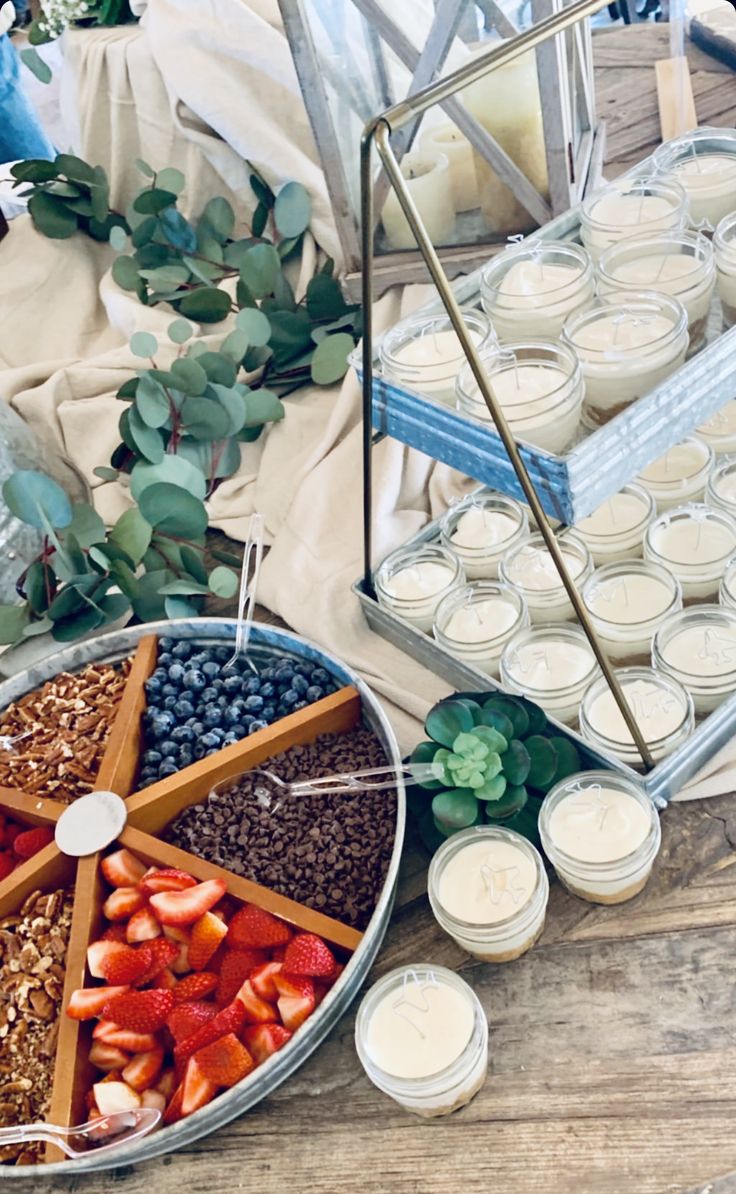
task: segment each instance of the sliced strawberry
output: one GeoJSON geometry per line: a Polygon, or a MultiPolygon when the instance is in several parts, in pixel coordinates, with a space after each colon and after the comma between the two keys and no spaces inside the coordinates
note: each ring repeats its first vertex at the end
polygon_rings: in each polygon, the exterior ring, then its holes
{"type": "Polygon", "coordinates": [[[155,1108],[163,1113],[166,1107],[166,1097],[162,1092],[157,1089],[145,1089],[141,1095],[141,1106],[155,1108]]]}
{"type": "Polygon", "coordinates": [[[196,971],[204,969],[228,931],[227,926],[214,912],[206,912],[192,927],[189,945],[189,961],[192,969],[196,971]]]}
{"type": "Polygon", "coordinates": [[[274,976],[282,971],[283,964],[279,962],[266,962],[253,970],[249,976],[253,989],[260,998],[274,1003],[278,1000],[279,994],[274,981],[274,976]]]}
{"type": "Polygon", "coordinates": [[[125,986],[103,986],[92,988],[82,988],[74,991],[71,996],[65,1013],[72,1019],[83,1020],[95,1018],[101,1015],[106,1004],[117,997],[125,994],[129,989],[125,986]]]}
{"type": "Polygon", "coordinates": [[[154,1085],[162,1069],[164,1058],[164,1050],[160,1046],[152,1050],[135,1055],[128,1063],[122,1071],[123,1080],[139,1093],[154,1085]]]}
{"type": "Polygon", "coordinates": [[[178,982],[174,994],[175,1004],[184,1003],[202,999],[214,991],[218,984],[218,975],[207,972],[200,972],[195,974],[191,974],[178,982]]]}
{"type": "Polygon", "coordinates": [[[159,1043],[157,1036],[153,1033],[136,1032],[122,1028],[110,1020],[100,1020],[93,1030],[93,1040],[100,1040],[131,1054],[147,1052],[157,1047],[159,1043]]]}
{"type": "Polygon", "coordinates": [[[147,950],[150,960],[149,966],[141,982],[141,986],[149,983],[159,975],[170,967],[172,963],[179,957],[179,946],[162,936],[149,941],[139,948],[147,950]]]}
{"type": "Polygon", "coordinates": [[[5,827],[4,840],[5,847],[11,848],[13,846],[16,839],[22,831],[22,827],[14,822],[8,822],[5,827]]]}
{"type": "MultiPolygon", "coordinates": [[[[148,946],[142,945],[136,949],[126,945],[119,945],[114,953],[104,956],[101,963],[103,976],[110,985],[120,985],[124,984],[135,985],[141,982],[147,981],[147,975],[151,965],[151,952],[148,946]]],[[[112,945],[116,943],[106,943],[112,945]]]]}
{"type": "Polygon", "coordinates": [[[122,1070],[127,1064],[130,1059],[126,1052],[101,1040],[93,1040],[89,1054],[89,1061],[98,1069],[103,1071],[122,1070]]]}
{"type": "Polygon", "coordinates": [[[183,1082],[177,1088],[166,1108],[163,1119],[163,1124],[167,1126],[177,1122],[182,1118],[183,1082]]]}
{"type": "Polygon", "coordinates": [[[271,960],[277,962],[283,963],[284,958],[286,950],[286,946],[278,946],[271,951],[271,960]]]}
{"type": "Polygon", "coordinates": [[[257,1023],[272,1022],[278,1019],[276,1008],[270,1003],[260,998],[254,990],[250,981],[246,979],[237,993],[237,1000],[242,1003],[245,1009],[247,1023],[257,1023]]]}
{"type": "Polygon", "coordinates": [[[336,964],[334,956],[323,940],[317,935],[310,933],[299,933],[287,944],[284,960],[284,969],[293,974],[317,977],[331,977],[335,970],[336,964]]]}
{"type": "Polygon", "coordinates": [[[247,1026],[241,1034],[244,1042],[257,1064],[262,1064],[274,1053],[281,1049],[291,1037],[292,1033],[279,1024],[270,1023],[247,1026]]]}
{"type": "Polygon", "coordinates": [[[195,1054],[193,1059],[198,1066],[203,1077],[219,1086],[230,1087],[243,1079],[254,1067],[254,1061],[250,1054],[234,1034],[230,1033],[204,1047],[195,1054]]]}
{"type": "Polygon", "coordinates": [[[184,1041],[205,1024],[209,1023],[217,1015],[217,1010],[214,1004],[201,1001],[196,1001],[174,1007],[167,1020],[167,1026],[177,1044],[184,1041]]]}
{"type": "Polygon", "coordinates": [[[255,968],[263,964],[267,956],[264,951],[252,949],[228,950],[223,959],[220,969],[216,1000],[218,1006],[223,1007],[230,1003],[239,990],[242,984],[255,968]]]}
{"type": "Polygon", "coordinates": [[[173,991],[178,984],[177,980],[173,973],[167,967],[152,981],[151,985],[155,988],[169,990],[173,991]]]}
{"type": "Polygon", "coordinates": [[[52,829],[46,826],[38,826],[19,833],[15,838],[13,844],[13,851],[19,859],[24,860],[32,857],[54,840],[54,833],[52,829]]]}
{"type": "Polygon", "coordinates": [[[18,860],[8,852],[3,851],[0,855],[0,881],[8,877],[14,870],[18,860]]]}
{"type": "Polygon", "coordinates": [[[162,927],[162,931],[165,937],[170,940],[179,943],[189,944],[191,937],[191,931],[181,927],[166,925],[162,927]]]}
{"type": "Polygon", "coordinates": [[[125,1081],[104,1081],[94,1084],[93,1091],[96,1105],[102,1115],[108,1115],[116,1112],[132,1110],[140,1106],[140,1096],[125,1081]]]}
{"type": "Polygon", "coordinates": [[[142,907],[132,915],[127,925],[126,934],[126,940],[130,943],[137,943],[151,941],[161,936],[161,927],[151,911],[148,907],[142,907]]]}
{"type": "Polygon", "coordinates": [[[183,890],[197,885],[197,880],[187,873],[176,868],[161,868],[159,869],[149,869],[139,881],[140,890],[148,897],[161,892],[183,890]]]}
{"type": "Polygon", "coordinates": [[[187,1059],[197,1050],[222,1036],[232,1032],[237,1035],[242,1028],[245,1021],[245,1006],[237,999],[227,1007],[219,1012],[214,1017],[177,1045],[174,1052],[175,1059],[180,1062],[187,1059]]]}
{"type": "Polygon", "coordinates": [[[126,849],[123,848],[105,857],[101,863],[102,874],[110,885],[116,888],[137,885],[146,871],[145,865],[126,849]]]}
{"type": "Polygon", "coordinates": [[[217,1085],[203,1075],[195,1059],[191,1057],[188,1061],[183,1081],[182,1116],[186,1117],[209,1103],[217,1092],[217,1085]]]}
{"type": "Polygon", "coordinates": [[[137,1032],[155,1032],[165,1024],[166,1020],[174,1005],[174,997],[171,991],[159,989],[150,989],[145,991],[128,992],[110,1000],[104,1006],[104,1016],[114,1021],[119,1027],[137,1032]]]}
{"type": "Polygon", "coordinates": [[[91,944],[87,950],[87,966],[91,975],[96,978],[104,978],[102,964],[105,959],[110,957],[114,954],[119,953],[127,948],[124,943],[108,940],[101,940],[91,944]]]}
{"type": "Polygon", "coordinates": [[[129,886],[115,889],[103,904],[103,914],[109,921],[126,921],[144,906],[144,896],[137,888],[129,886]]]}
{"type": "Polygon", "coordinates": [[[166,1099],[171,1098],[176,1087],[175,1073],[173,1068],[167,1068],[162,1072],[156,1085],[156,1090],[162,1093],[166,1099]]]}
{"type": "Polygon", "coordinates": [[[220,900],[227,889],[224,881],[217,879],[211,879],[184,890],[165,891],[150,896],[150,906],[161,924],[178,925],[191,925],[198,920],[220,900]]]}
{"type": "Polygon", "coordinates": [[[178,956],[170,964],[170,968],[175,975],[184,975],[189,973],[191,969],[188,954],[189,946],[185,942],[178,945],[178,956]]]}
{"type": "Polygon", "coordinates": [[[126,936],[126,926],[121,923],[109,925],[102,934],[101,941],[112,941],[125,944],[127,939],[126,936]]]}
{"type": "Polygon", "coordinates": [[[277,1006],[284,1026],[291,1031],[296,1030],[308,1017],[315,1010],[316,1002],[314,986],[310,978],[292,975],[282,970],[279,974],[274,976],[274,982],[280,994],[277,1006]]]}
{"type": "Polygon", "coordinates": [[[248,947],[265,948],[285,945],[291,938],[291,931],[285,923],[266,911],[253,905],[246,904],[236,912],[229,924],[227,941],[231,947],[248,947]]]}

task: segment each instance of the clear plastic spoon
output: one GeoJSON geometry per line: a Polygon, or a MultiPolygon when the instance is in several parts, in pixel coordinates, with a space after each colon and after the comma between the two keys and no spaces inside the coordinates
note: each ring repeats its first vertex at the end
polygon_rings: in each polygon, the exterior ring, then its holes
{"type": "Polygon", "coordinates": [[[0,1129],[0,1146],[41,1141],[56,1145],[70,1158],[89,1156],[91,1150],[84,1145],[93,1144],[95,1156],[139,1139],[151,1132],[161,1121],[161,1111],[155,1108],[140,1107],[126,1111],[115,1112],[80,1125],[68,1127],[42,1123],[15,1126],[0,1129]],[[105,1140],[104,1144],[97,1144],[98,1140],[105,1140]]]}
{"type": "Polygon", "coordinates": [[[301,798],[324,794],[336,794],[383,791],[395,787],[397,778],[402,777],[413,783],[421,783],[436,779],[432,764],[410,762],[330,775],[289,783],[267,770],[252,770],[221,782],[213,788],[210,794],[228,789],[244,781],[255,782],[254,796],[264,808],[274,808],[288,797],[301,798]]]}
{"type": "Polygon", "coordinates": [[[29,730],[29,731],[14,735],[0,735],[0,750],[10,751],[14,749],[16,743],[28,737],[32,736],[33,731],[29,730]]]}
{"type": "MultiPolygon", "coordinates": [[[[241,572],[235,652],[223,667],[223,672],[232,668],[238,659],[246,653],[252,627],[256,598],[256,594],[263,552],[263,539],[264,529],[262,516],[255,512],[251,517],[248,538],[245,545],[241,572]],[[251,561],[253,559],[253,571],[249,581],[251,561]]],[[[257,673],[257,669],[251,660],[247,660],[253,671],[257,673]]]]}

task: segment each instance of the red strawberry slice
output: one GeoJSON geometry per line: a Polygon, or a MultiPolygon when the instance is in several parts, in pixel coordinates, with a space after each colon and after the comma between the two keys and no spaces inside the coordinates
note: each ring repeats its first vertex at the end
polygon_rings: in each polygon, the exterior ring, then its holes
{"type": "Polygon", "coordinates": [[[104,1015],[115,1022],[119,1027],[137,1032],[155,1032],[163,1026],[174,1005],[174,997],[171,991],[159,989],[151,989],[144,991],[129,992],[109,1000],[104,1007],[104,1015]]]}
{"type": "Polygon", "coordinates": [[[167,1126],[177,1122],[182,1118],[183,1081],[178,1087],[170,1100],[163,1117],[163,1124],[167,1126]]]}
{"type": "Polygon", "coordinates": [[[196,1063],[203,1077],[219,1086],[230,1087],[243,1079],[254,1067],[254,1061],[250,1054],[233,1033],[224,1036],[204,1047],[195,1054],[193,1059],[196,1063]]]}
{"type": "Polygon", "coordinates": [[[195,974],[191,974],[178,982],[174,994],[175,1004],[184,1003],[202,999],[214,991],[218,984],[218,975],[207,972],[200,972],[195,974]]]}
{"type": "Polygon", "coordinates": [[[197,885],[197,880],[187,873],[176,868],[152,868],[147,871],[139,881],[140,890],[148,897],[161,892],[183,890],[197,885]]]}
{"type": "Polygon", "coordinates": [[[144,905],[144,895],[135,887],[130,886],[114,889],[103,905],[103,914],[108,920],[115,921],[127,920],[144,905]]]}
{"type": "Polygon", "coordinates": [[[166,925],[162,927],[162,932],[167,939],[180,943],[189,944],[191,937],[191,930],[175,926],[166,925]]]}
{"type": "Polygon", "coordinates": [[[166,1107],[166,1096],[157,1089],[147,1089],[141,1093],[141,1105],[144,1107],[150,1107],[158,1110],[163,1113],[166,1107]]]}
{"type": "Polygon", "coordinates": [[[87,966],[91,975],[96,978],[104,978],[102,964],[105,959],[123,951],[127,948],[124,943],[108,940],[101,940],[91,944],[87,950],[87,966]]]}
{"type": "Polygon", "coordinates": [[[131,1059],[122,1071],[122,1078],[134,1090],[140,1093],[154,1085],[162,1069],[164,1058],[164,1050],[160,1046],[147,1052],[138,1054],[131,1059]]]}
{"type": "Polygon", "coordinates": [[[117,997],[125,994],[129,989],[124,986],[113,987],[104,986],[92,988],[83,988],[75,990],[70,997],[66,1012],[71,1019],[84,1020],[95,1018],[101,1015],[106,1004],[117,997]]]}
{"type": "Polygon", "coordinates": [[[182,943],[178,947],[178,957],[170,963],[170,968],[175,975],[184,975],[189,973],[191,969],[189,962],[188,951],[188,944],[182,943]]]}
{"type": "Polygon", "coordinates": [[[272,1022],[278,1019],[276,1008],[270,1003],[260,998],[254,990],[250,981],[246,979],[237,993],[237,1000],[244,1005],[247,1023],[257,1023],[272,1022]]]}
{"type": "Polygon", "coordinates": [[[16,865],[17,859],[7,852],[2,852],[0,855],[0,881],[8,877],[14,870],[16,865]]]}
{"type": "Polygon", "coordinates": [[[227,1007],[221,1011],[182,1042],[177,1043],[174,1053],[175,1059],[179,1062],[186,1060],[199,1049],[222,1036],[232,1032],[238,1035],[245,1021],[245,1006],[237,999],[227,1007]]]}
{"type": "Polygon", "coordinates": [[[89,1055],[89,1061],[98,1069],[104,1071],[122,1070],[127,1064],[130,1059],[128,1053],[101,1040],[93,1040],[89,1055]]]}
{"type": "Polygon", "coordinates": [[[46,826],[38,826],[19,833],[15,838],[13,844],[13,851],[19,859],[24,860],[31,858],[54,840],[54,831],[46,826]]]}
{"type": "Polygon", "coordinates": [[[284,960],[284,970],[297,975],[319,977],[331,977],[335,970],[336,964],[335,958],[326,944],[319,936],[311,933],[299,933],[287,945],[284,960]]]}
{"type": "Polygon", "coordinates": [[[178,984],[177,979],[169,968],[165,969],[153,980],[151,985],[155,988],[169,990],[173,991],[178,984]]]}
{"type": "Polygon", "coordinates": [[[286,944],[291,938],[291,931],[285,923],[266,911],[253,905],[246,904],[236,912],[229,924],[227,943],[233,947],[247,947],[266,948],[286,944]]]}
{"type": "Polygon", "coordinates": [[[154,1033],[133,1032],[122,1028],[110,1020],[101,1020],[95,1027],[93,1031],[93,1039],[123,1050],[127,1053],[133,1054],[147,1052],[157,1047],[159,1043],[158,1039],[154,1033]]]}
{"type": "Polygon", "coordinates": [[[140,1096],[124,1082],[117,1080],[108,1081],[110,1074],[106,1079],[94,1085],[93,1091],[96,1104],[100,1112],[104,1115],[109,1115],[121,1111],[128,1111],[140,1106],[140,1096]]]}
{"type": "MultiPolygon", "coordinates": [[[[147,980],[147,974],[151,965],[151,953],[148,946],[143,945],[136,949],[126,945],[120,945],[114,952],[103,957],[100,963],[104,978],[110,985],[136,985],[147,980]]],[[[105,943],[111,945],[116,943],[105,943]]]]}
{"type": "Polygon", "coordinates": [[[280,973],[283,968],[283,964],[279,962],[267,962],[253,970],[249,976],[253,989],[260,998],[270,1002],[277,1002],[279,994],[274,981],[274,976],[280,973]]]}
{"type": "Polygon", "coordinates": [[[288,974],[283,970],[278,974],[274,976],[274,982],[280,994],[277,1006],[284,1026],[291,1031],[296,1030],[305,1021],[315,1008],[316,1000],[314,985],[310,978],[288,974]]]}
{"type": "Polygon", "coordinates": [[[161,927],[151,911],[148,907],[142,907],[132,915],[127,925],[126,934],[126,940],[130,943],[136,943],[154,940],[161,935],[161,927]]]}
{"type": "Polygon", "coordinates": [[[137,885],[144,874],[146,869],[143,863],[127,850],[123,848],[105,857],[101,863],[102,874],[110,885],[116,888],[137,885]]]}
{"type": "Polygon", "coordinates": [[[224,1007],[233,1000],[238,992],[244,981],[256,967],[262,965],[267,956],[264,951],[251,949],[228,950],[223,958],[219,973],[219,981],[216,998],[217,1006],[224,1007]]]}
{"type": "Polygon", "coordinates": [[[160,923],[179,926],[192,924],[198,920],[220,900],[227,889],[225,882],[219,879],[205,881],[185,890],[165,891],[151,896],[150,905],[160,923]]]}
{"type": "Polygon", "coordinates": [[[5,847],[12,847],[16,838],[22,831],[22,827],[14,822],[10,822],[5,825],[4,840],[5,847]]]}
{"type": "Polygon", "coordinates": [[[142,986],[149,983],[168,968],[179,956],[179,947],[176,943],[169,941],[162,936],[154,939],[139,947],[141,950],[145,950],[150,959],[149,966],[143,977],[140,981],[142,986]]]}
{"type": "Polygon", "coordinates": [[[217,1085],[204,1076],[193,1056],[188,1062],[183,1081],[183,1091],[181,1112],[184,1118],[209,1103],[217,1092],[217,1085]]]}
{"type": "Polygon", "coordinates": [[[247,1026],[241,1034],[244,1042],[257,1064],[262,1064],[274,1053],[283,1047],[291,1037],[292,1033],[279,1024],[270,1023],[247,1026]]]}
{"type": "Polygon", "coordinates": [[[122,943],[126,943],[126,926],[122,924],[109,925],[104,931],[101,938],[102,941],[112,941],[122,943]]]}
{"type": "Polygon", "coordinates": [[[198,1030],[205,1024],[209,1023],[217,1014],[217,1010],[214,1004],[200,1001],[196,1001],[174,1007],[167,1020],[167,1026],[177,1044],[181,1043],[198,1030]]]}
{"type": "Polygon", "coordinates": [[[203,970],[228,932],[227,925],[213,912],[206,912],[192,927],[189,945],[189,960],[192,970],[203,970]]]}
{"type": "Polygon", "coordinates": [[[156,1085],[156,1090],[160,1091],[166,1099],[170,1099],[174,1092],[176,1087],[175,1073],[173,1068],[167,1068],[162,1073],[156,1085]]]}

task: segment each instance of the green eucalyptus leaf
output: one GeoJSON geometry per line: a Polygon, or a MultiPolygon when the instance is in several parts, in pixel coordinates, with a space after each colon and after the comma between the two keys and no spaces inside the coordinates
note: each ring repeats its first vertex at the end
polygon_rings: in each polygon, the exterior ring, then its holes
{"type": "Polygon", "coordinates": [[[226,338],[220,348],[220,352],[227,356],[237,364],[242,360],[249,346],[249,339],[246,331],[237,326],[226,338]]]}
{"type": "Polygon", "coordinates": [[[74,537],[77,543],[82,548],[88,548],[94,543],[104,538],[105,534],[105,525],[102,519],[91,505],[81,502],[73,506],[73,517],[64,535],[65,543],[71,533],[74,537]]]}
{"type": "Polygon", "coordinates": [[[238,308],[254,308],[257,306],[256,301],[241,276],[237,279],[236,288],[236,300],[238,308]]]}
{"type": "Polygon", "coordinates": [[[201,323],[214,323],[222,321],[230,313],[231,301],[229,296],[224,290],[220,290],[215,287],[204,287],[185,294],[179,305],[179,311],[185,316],[201,323]]]}
{"type": "Polygon", "coordinates": [[[182,258],[183,263],[194,277],[209,287],[218,283],[223,278],[223,269],[218,265],[207,262],[185,255],[182,258]]]}
{"type": "Polygon", "coordinates": [[[245,424],[246,416],[246,400],[235,390],[213,384],[211,390],[219,403],[227,414],[229,422],[225,435],[230,436],[237,434],[245,424]]]}
{"type": "Polygon", "coordinates": [[[459,733],[472,730],[473,726],[472,714],[464,705],[450,699],[439,703],[430,710],[425,722],[425,730],[430,737],[445,747],[452,748],[454,742],[459,733]]]}
{"type": "Polygon", "coordinates": [[[54,163],[45,159],[30,159],[17,162],[10,168],[10,173],[17,182],[22,182],[38,184],[47,182],[57,178],[57,169],[54,163]]]}
{"type": "Polygon", "coordinates": [[[254,372],[262,368],[272,358],[272,353],[270,347],[250,347],[243,361],[243,366],[246,372],[254,372]]]}
{"type": "Polygon", "coordinates": [[[277,193],[274,206],[274,217],[277,228],[282,237],[298,237],[308,228],[311,218],[311,199],[305,188],[299,183],[291,181],[285,184],[277,193]]]}
{"type": "Polygon", "coordinates": [[[84,594],[91,592],[97,582],[97,577],[90,577],[88,581],[75,584],[68,584],[61,590],[48,607],[48,616],[54,621],[68,617],[77,611],[83,610],[87,605],[84,594]]]}
{"type": "Polygon", "coordinates": [[[215,197],[208,202],[203,210],[201,219],[223,245],[227,242],[232,235],[235,224],[235,214],[229,202],[222,197],[215,197]]]}
{"type": "MultiPolygon", "coordinates": [[[[112,248],[119,252],[123,252],[127,246],[128,242],[128,236],[123,228],[116,224],[110,229],[109,240],[112,248]]],[[[75,209],[79,212],[79,207],[75,209]]]]}
{"type": "Polygon", "coordinates": [[[209,589],[207,584],[203,584],[191,579],[176,579],[163,586],[160,591],[164,596],[175,595],[183,596],[202,595],[209,595],[209,589]]]}
{"type": "Polygon", "coordinates": [[[182,172],[175,168],[171,167],[167,167],[157,173],[156,180],[156,186],[177,196],[184,190],[186,183],[185,177],[182,172]]]}
{"type": "Polygon", "coordinates": [[[288,260],[289,257],[301,248],[303,238],[301,235],[296,237],[282,239],[278,244],[277,251],[282,262],[288,260]]]}
{"type": "Polygon", "coordinates": [[[136,450],[149,461],[154,464],[160,463],[165,454],[164,444],[159,431],[147,426],[139,414],[136,408],[132,408],[124,413],[128,415],[128,429],[136,450]]]}
{"type": "Polygon", "coordinates": [[[24,627],[22,638],[28,638],[47,633],[53,628],[53,622],[49,619],[44,617],[36,621],[30,622],[24,627]]]}
{"type": "Polygon", "coordinates": [[[258,389],[250,393],[245,400],[245,426],[250,428],[269,422],[279,421],[285,417],[285,408],[279,398],[273,393],[266,389],[258,389]]]}
{"type": "Polygon", "coordinates": [[[160,382],[151,376],[149,372],[143,372],[138,380],[135,401],[136,409],[147,426],[156,429],[163,427],[171,415],[170,404],[164,389],[160,382]]]}
{"type": "Polygon", "coordinates": [[[30,619],[30,613],[28,605],[6,605],[0,605],[0,644],[9,645],[14,643],[23,636],[23,632],[30,619]]]}
{"type": "Polygon", "coordinates": [[[313,320],[334,320],[343,316],[349,311],[337,279],[321,274],[316,274],[308,284],[306,294],[306,302],[308,313],[313,320]]]}
{"type": "MultiPolygon", "coordinates": [[[[143,583],[145,577],[137,578],[131,566],[122,560],[112,560],[109,565],[111,574],[121,590],[134,604],[139,592],[139,584],[143,583]]],[[[147,572],[149,577],[153,572],[147,572]]]]}
{"type": "Polygon", "coordinates": [[[192,337],[194,330],[189,322],[184,319],[176,319],[168,326],[167,333],[169,338],[173,343],[182,344],[186,342],[192,337]]]}
{"type": "Polygon", "coordinates": [[[73,182],[80,183],[86,186],[96,183],[96,177],[94,169],[82,159],[70,154],[60,153],[56,156],[55,163],[57,171],[73,182]]]}
{"type": "MultiPolygon", "coordinates": [[[[169,570],[161,569],[148,572],[136,580],[135,591],[130,595],[136,617],[143,622],[160,620],[166,617],[165,599],[160,593],[160,587],[173,577],[169,570]]],[[[121,589],[125,592],[123,585],[119,580],[121,589]]]]}
{"type": "Polygon", "coordinates": [[[465,789],[454,789],[437,793],[432,800],[432,812],[435,820],[444,826],[455,831],[469,826],[475,823],[478,816],[478,803],[473,793],[465,789]]]}
{"type": "Polygon", "coordinates": [[[252,237],[247,237],[236,241],[232,241],[225,245],[222,251],[223,255],[223,261],[228,267],[240,270],[241,265],[245,254],[257,241],[252,237]]]}
{"type": "Polygon", "coordinates": [[[302,309],[294,312],[284,311],[270,311],[269,316],[272,329],[270,343],[275,362],[280,365],[292,360],[311,347],[311,325],[308,314],[302,309]]]}
{"type": "Polygon", "coordinates": [[[170,619],[190,619],[198,617],[200,612],[200,607],[193,600],[189,600],[184,597],[168,596],[164,600],[164,605],[166,617],[170,619]]]}
{"type": "Polygon", "coordinates": [[[146,520],[160,532],[190,538],[204,534],[208,524],[208,516],[204,503],[185,490],[168,483],[157,483],[145,488],[140,497],[139,504],[141,513],[146,520]]]}
{"type": "Polygon", "coordinates": [[[154,356],[158,348],[158,342],[156,337],[150,332],[139,331],[133,334],[130,343],[130,348],[133,354],[142,358],[150,358],[154,356]]]}
{"type": "Polygon", "coordinates": [[[132,498],[138,503],[142,493],[148,486],[158,483],[167,483],[178,486],[201,500],[205,499],[207,487],[206,480],[200,468],[181,456],[167,453],[161,462],[155,465],[142,461],[135,464],[130,477],[130,489],[132,498]]]}
{"type": "Polygon", "coordinates": [[[209,381],[231,388],[236,383],[237,371],[235,365],[231,360],[208,350],[197,357],[197,362],[204,370],[209,381]]]}
{"type": "Polygon", "coordinates": [[[86,604],[85,608],[68,617],[55,620],[51,634],[55,641],[62,642],[72,642],[98,628],[104,621],[104,615],[100,609],[86,604]]]}
{"type": "Polygon", "coordinates": [[[274,309],[290,311],[296,311],[298,307],[293,289],[286,275],[282,272],[277,279],[272,298],[268,302],[272,304],[274,309]]]}
{"type": "Polygon", "coordinates": [[[324,385],[331,384],[341,379],[347,371],[348,365],[348,358],[354,347],[353,337],[347,333],[339,332],[329,336],[317,345],[312,361],[311,370],[312,380],[317,384],[324,385]]]}
{"type": "Polygon", "coordinates": [[[274,193],[265,181],[257,173],[251,173],[249,180],[252,189],[257,199],[269,210],[273,207],[275,201],[275,197],[274,193]]]}
{"type": "Polygon", "coordinates": [[[65,492],[54,480],[42,473],[30,470],[19,470],[11,475],[2,486],[3,499],[11,512],[22,521],[38,529],[46,529],[48,524],[57,529],[68,527],[72,521],[73,513],[71,504],[65,492]]]}
{"type": "Polygon", "coordinates": [[[142,254],[138,264],[147,268],[152,266],[165,264],[170,255],[169,247],[162,245],[155,245],[151,243],[158,232],[158,221],[155,216],[145,216],[138,213],[131,212],[128,217],[133,230],[131,235],[132,245],[142,254]],[[131,216],[135,217],[132,221],[131,216]]]}
{"type": "Polygon", "coordinates": [[[135,164],[140,173],[149,178],[154,179],[155,173],[152,167],[142,159],[139,158],[135,160],[135,164]]]}
{"type": "Polygon", "coordinates": [[[50,67],[39,54],[35,47],[32,46],[20,51],[19,56],[23,63],[40,83],[47,84],[51,82],[53,76],[50,67]]]}
{"type": "Polygon", "coordinates": [[[224,438],[229,434],[230,416],[228,412],[220,403],[204,397],[188,397],[183,404],[181,411],[182,426],[187,434],[198,440],[218,440],[224,438]]]}
{"type": "Polygon", "coordinates": [[[239,586],[239,578],[237,574],[228,568],[219,566],[214,569],[209,577],[209,588],[213,594],[220,598],[227,599],[233,597],[237,591],[239,586]]]}
{"type": "Polygon", "coordinates": [[[259,202],[256,207],[252,219],[252,230],[255,237],[261,237],[265,230],[268,220],[269,210],[264,204],[259,202]]]}
{"type": "Polygon", "coordinates": [[[140,277],[138,267],[133,257],[123,255],[115,258],[112,265],[112,278],[120,288],[126,291],[136,291],[140,284],[140,277]]]}
{"type": "Polygon", "coordinates": [[[186,253],[192,253],[196,251],[197,245],[197,239],[195,230],[178,210],[172,207],[168,207],[160,213],[158,223],[163,233],[171,245],[186,253]]]}
{"type": "Polygon", "coordinates": [[[112,544],[116,545],[127,554],[136,566],[140,563],[150,543],[152,535],[152,526],[143,516],[137,507],[133,507],[121,515],[109,533],[109,539],[112,544]]]}
{"type": "Polygon", "coordinates": [[[199,552],[190,546],[186,544],[180,546],[180,554],[182,563],[187,572],[197,581],[206,585],[208,580],[207,571],[204,565],[203,558],[203,553],[199,552]]]}
{"type": "Polygon", "coordinates": [[[44,565],[41,561],[35,561],[29,567],[26,574],[23,588],[30,608],[36,614],[44,614],[55,594],[56,585],[54,572],[48,564],[44,565]]]}
{"type": "Polygon", "coordinates": [[[250,292],[256,299],[264,297],[272,293],[281,269],[280,259],[274,247],[270,244],[262,243],[254,246],[245,253],[240,270],[240,276],[250,292]]]}
{"type": "Polygon", "coordinates": [[[141,269],[140,274],[146,281],[149,287],[155,292],[176,292],[190,281],[190,271],[184,266],[167,264],[150,269],[141,269]]]}
{"type": "Polygon", "coordinates": [[[143,190],[133,201],[133,209],[140,214],[149,215],[157,215],[176,203],[177,196],[172,192],[155,187],[143,190]]]}
{"type": "Polygon", "coordinates": [[[240,465],[240,451],[236,440],[227,439],[224,445],[211,442],[199,441],[186,435],[180,441],[177,447],[177,456],[183,458],[202,471],[207,478],[220,478],[232,475],[240,465]]]}
{"type": "Polygon", "coordinates": [[[119,476],[119,470],[104,466],[98,466],[93,469],[94,476],[95,475],[104,481],[117,481],[119,476]]]}
{"type": "Polygon", "coordinates": [[[123,594],[111,593],[100,600],[98,606],[104,616],[104,622],[108,623],[116,621],[131,611],[131,604],[129,599],[123,594]]]}
{"type": "Polygon", "coordinates": [[[59,198],[49,195],[39,190],[30,197],[28,204],[28,209],[34,224],[41,233],[52,239],[65,239],[71,236],[77,230],[78,224],[77,216],[69,210],[66,204],[59,198]]]}
{"type": "Polygon", "coordinates": [[[172,363],[170,372],[175,381],[175,386],[185,394],[192,396],[200,396],[206,388],[208,380],[208,375],[200,362],[189,357],[181,357],[172,363]]]}

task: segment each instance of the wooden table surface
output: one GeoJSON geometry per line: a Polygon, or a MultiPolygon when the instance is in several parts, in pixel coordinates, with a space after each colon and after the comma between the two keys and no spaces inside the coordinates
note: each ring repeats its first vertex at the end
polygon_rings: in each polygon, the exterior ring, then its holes
{"type": "MultiPolygon", "coordinates": [[[[641,897],[618,909],[598,909],[575,899],[553,883],[546,930],[535,950],[515,963],[495,968],[469,960],[435,925],[426,900],[426,860],[409,849],[391,926],[374,972],[376,976],[399,963],[431,961],[459,969],[477,990],[490,1019],[490,1074],[484,1089],[466,1109],[446,1119],[426,1123],[402,1112],[364,1078],[352,1047],[353,1015],[346,1016],[332,1036],[292,1080],[240,1120],[191,1149],[118,1174],[13,1186],[24,1194],[79,1191],[88,1194],[179,1194],[186,1192],[265,1194],[363,1194],[377,1186],[384,1194],[445,1194],[455,1186],[466,1192],[530,1194],[676,1194],[696,1188],[703,1194],[733,1194],[736,1181],[715,1178],[736,1169],[736,1022],[734,990],[734,927],[736,923],[736,803],[728,798],[672,806],[663,817],[663,848],[653,879],[641,897]]],[[[659,139],[652,61],[667,54],[667,29],[652,24],[596,33],[598,109],[608,122],[608,176],[641,158],[659,139]]],[[[700,123],[736,124],[736,75],[693,48],[693,82],[700,123]]]]}

